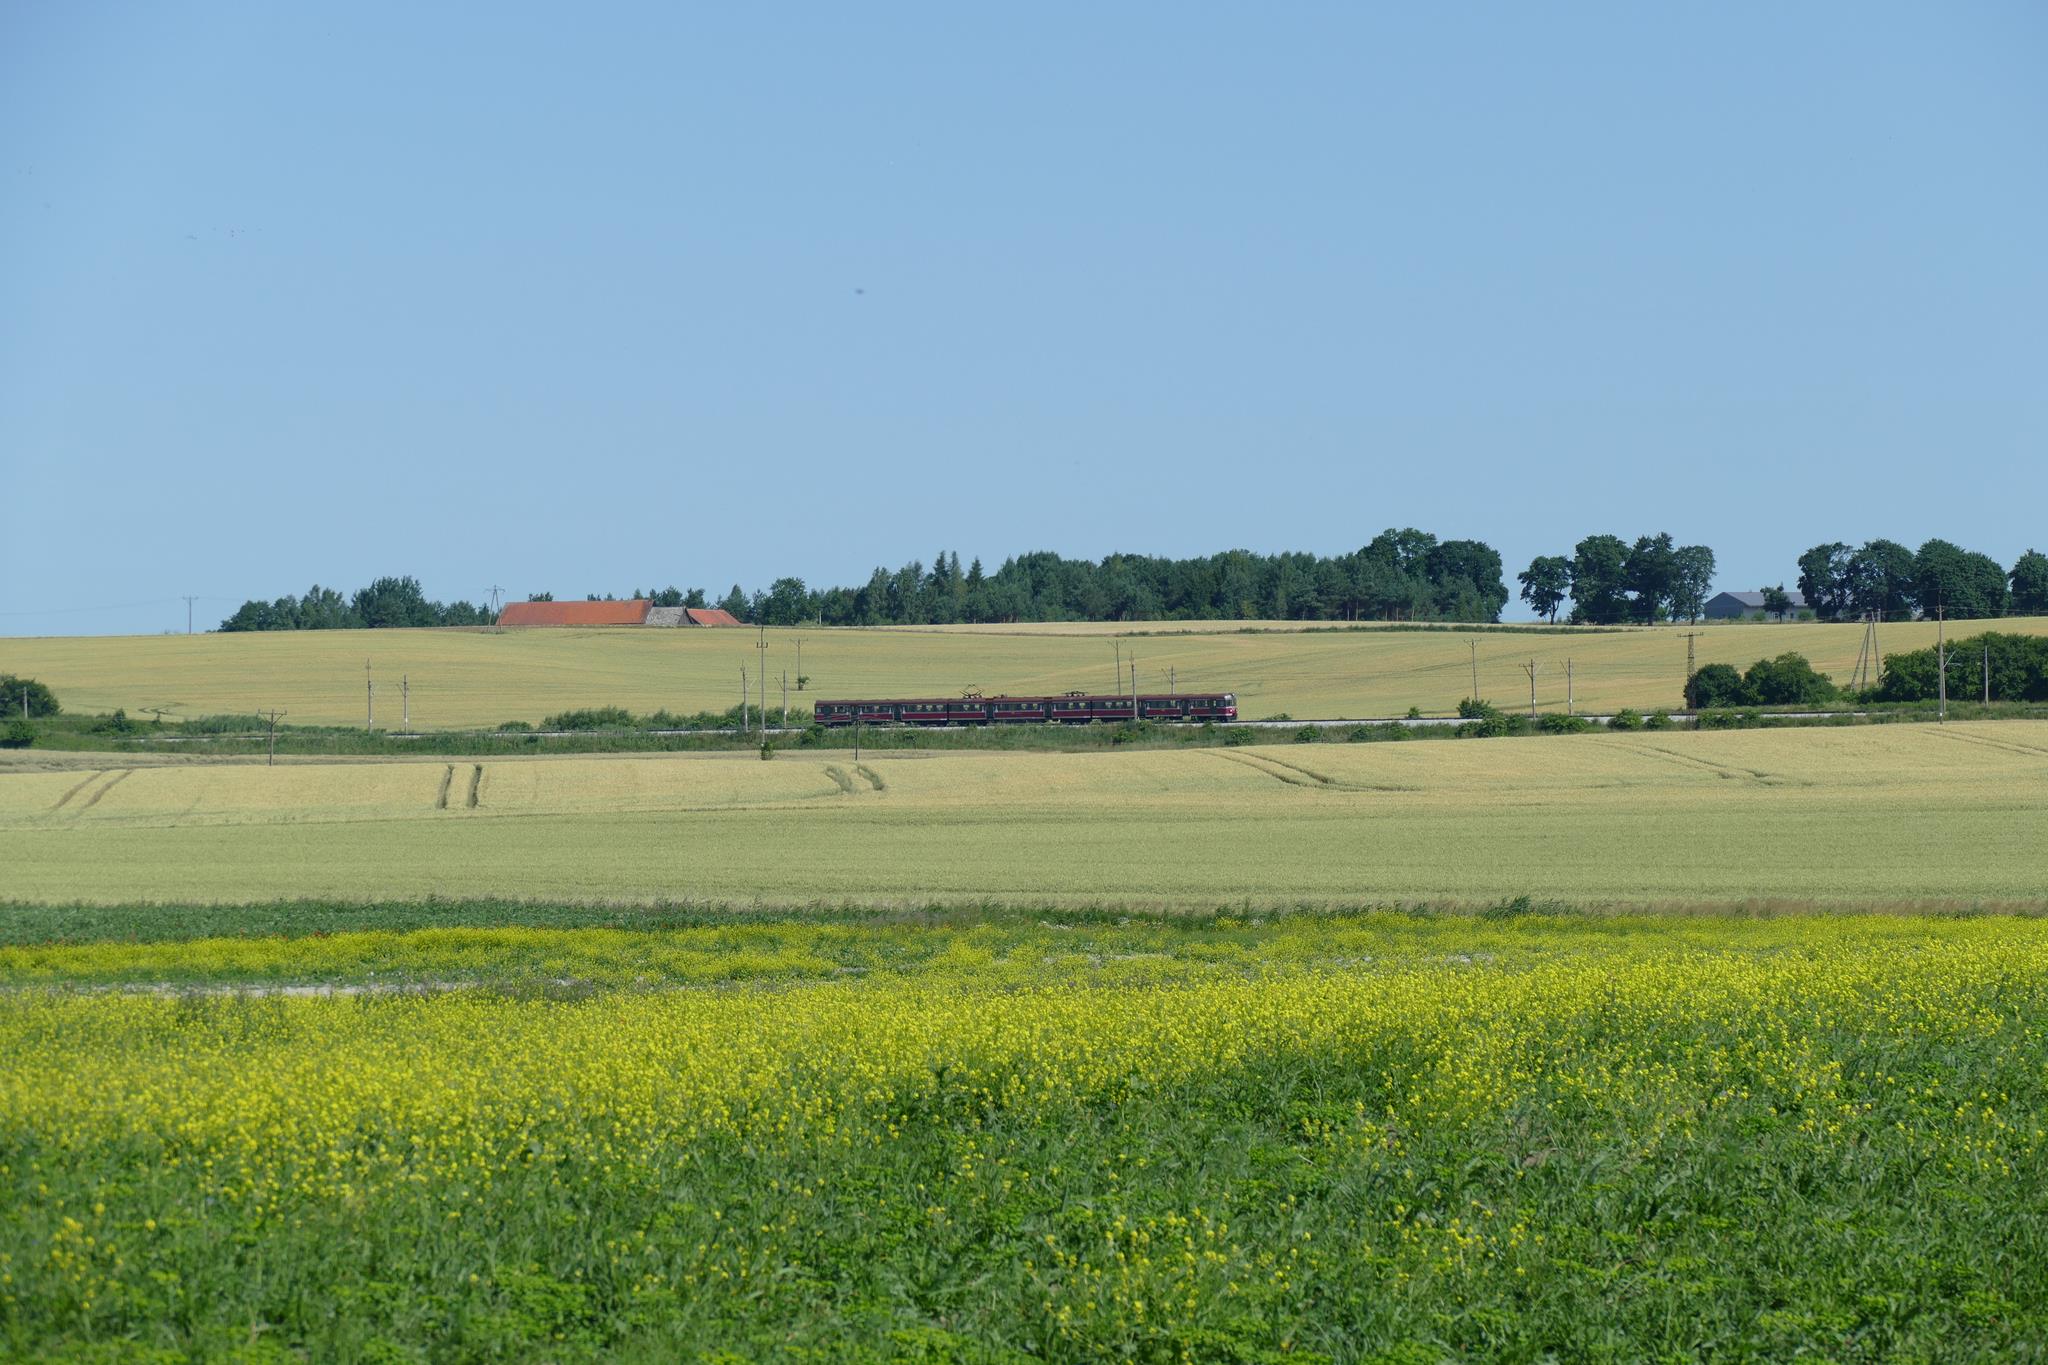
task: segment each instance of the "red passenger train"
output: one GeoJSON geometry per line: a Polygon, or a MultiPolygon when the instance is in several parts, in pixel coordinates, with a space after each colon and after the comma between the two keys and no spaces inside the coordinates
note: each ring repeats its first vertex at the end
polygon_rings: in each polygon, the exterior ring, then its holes
{"type": "Polygon", "coordinates": [[[1071,693],[1056,697],[968,697],[946,699],[820,700],[814,703],[814,721],[821,726],[849,726],[855,723],[937,726],[1019,723],[1065,723],[1114,722],[1139,718],[1156,721],[1235,721],[1238,715],[1234,693],[1118,696],[1071,693]]]}

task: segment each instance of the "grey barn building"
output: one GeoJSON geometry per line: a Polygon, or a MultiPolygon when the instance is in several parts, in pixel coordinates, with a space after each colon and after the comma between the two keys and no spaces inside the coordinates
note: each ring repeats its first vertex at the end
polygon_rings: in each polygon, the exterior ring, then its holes
{"type": "MultiPolygon", "coordinates": [[[[1764,612],[1765,595],[1763,591],[1745,591],[1735,592],[1723,591],[1704,604],[1703,616],[1708,619],[1737,619],[1764,612]]],[[[1801,591],[1787,589],[1788,611],[1792,613],[1805,609],[1806,603],[1801,591]]]]}

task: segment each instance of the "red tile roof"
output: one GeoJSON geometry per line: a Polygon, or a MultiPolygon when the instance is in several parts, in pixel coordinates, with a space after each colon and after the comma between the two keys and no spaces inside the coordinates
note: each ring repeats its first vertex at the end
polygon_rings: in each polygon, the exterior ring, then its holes
{"type": "Polygon", "coordinates": [[[722,609],[686,608],[685,613],[691,624],[699,626],[739,626],[744,624],[729,612],[722,609]]]}
{"type": "Polygon", "coordinates": [[[531,627],[542,626],[594,626],[639,625],[644,623],[650,603],[644,599],[625,601],[520,602],[505,604],[498,622],[503,626],[531,627]]]}

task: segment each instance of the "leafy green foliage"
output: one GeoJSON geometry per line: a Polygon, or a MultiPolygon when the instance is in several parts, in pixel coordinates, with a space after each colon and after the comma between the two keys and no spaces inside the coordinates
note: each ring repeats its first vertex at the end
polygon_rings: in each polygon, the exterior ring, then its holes
{"type": "Polygon", "coordinates": [[[1686,684],[1685,695],[1688,709],[1701,710],[1740,704],[1746,697],[1742,675],[1731,665],[1716,662],[1707,664],[1697,669],[1686,684]]]}
{"type": "MultiPolygon", "coordinates": [[[[448,604],[426,600],[418,580],[411,576],[381,577],[346,600],[338,591],[315,584],[302,597],[283,596],[271,602],[247,600],[217,628],[224,632],[486,625],[495,620],[491,613],[464,600],[448,604]]],[[[529,596],[529,601],[553,601],[552,593],[529,596]]]]}
{"type": "MultiPolygon", "coordinates": [[[[2021,636],[1998,632],[1987,632],[1947,645],[1947,692],[1950,700],[1971,700],[1983,697],[1985,670],[1989,669],[1991,699],[1995,702],[2048,702],[2048,637],[2021,636]]],[[[1877,699],[1888,702],[1933,701],[1939,696],[1939,670],[1936,647],[1886,655],[1877,699]]]]}
{"type": "Polygon", "coordinates": [[[2015,563],[2008,576],[2010,588],[2010,611],[2016,615],[2048,615],[2048,556],[2029,548],[2015,563]]]}
{"type": "Polygon", "coordinates": [[[1815,670],[1805,657],[1795,652],[1788,652],[1772,658],[1756,661],[1744,676],[1744,700],[1751,705],[1766,706],[1789,705],[1818,705],[1834,700],[1838,690],[1827,676],[1815,670]]]}
{"type": "Polygon", "coordinates": [[[29,719],[57,716],[61,709],[56,697],[49,687],[38,681],[9,674],[0,674],[0,717],[22,718],[25,712],[29,719]]]}
{"type": "Polygon", "coordinates": [[[1793,651],[1755,662],[1746,673],[1738,673],[1730,664],[1714,663],[1700,667],[1686,685],[1687,706],[1695,710],[1744,706],[1819,705],[1836,699],[1838,690],[1828,676],[1815,670],[1804,656],[1793,651]]]}
{"type": "Polygon", "coordinates": [[[1569,598],[1571,589],[1572,561],[1563,556],[1537,556],[1524,571],[1517,576],[1521,586],[1520,599],[1538,615],[1555,623],[1561,605],[1569,598]]]}
{"type": "Polygon", "coordinates": [[[1923,544],[1915,556],[1916,595],[1922,612],[1932,615],[1939,607],[1949,619],[1976,619],[2004,615],[2010,588],[2005,574],[1996,561],[1983,554],[1964,550],[1946,540],[1932,539],[1923,544]]]}

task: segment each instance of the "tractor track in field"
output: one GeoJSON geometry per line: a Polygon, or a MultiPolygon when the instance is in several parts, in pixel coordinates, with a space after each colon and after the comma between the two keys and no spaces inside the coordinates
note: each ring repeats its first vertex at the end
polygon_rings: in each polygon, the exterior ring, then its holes
{"type": "Polygon", "coordinates": [[[91,772],[81,781],[63,793],[57,801],[50,809],[53,813],[62,809],[83,790],[105,775],[105,769],[99,769],[91,772]]]}
{"type": "Polygon", "coordinates": [[[1203,751],[1233,762],[1288,785],[1308,790],[1382,793],[1419,791],[1418,787],[1399,784],[1379,784],[1352,782],[1334,778],[1304,766],[1261,753],[1240,752],[1226,749],[1213,749],[1203,751]]]}
{"type": "Polygon", "coordinates": [[[874,791],[882,792],[887,789],[885,781],[876,771],[864,764],[857,764],[854,771],[867,781],[874,791]]]}
{"type": "Polygon", "coordinates": [[[467,809],[475,809],[479,807],[485,771],[484,764],[474,764],[469,784],[466,802],[467,809]]]}
{"type": "Polygon", "coordinates": [[[121,769],[112,779],[101,786],[90,795],[78,809],[80,813],[95,806],[110,790],[129,777],[134,776],[135,768],[121,769]]]}
{"type": "Polygon", "coordinates": [[[1649,744],[1626,745],[1630,751],[1641,754],[1659,756],[1687,768],[1709,772],[1723,779],[1752,781],[1760,785],[1808,785],[1804,784],[1789,784],[1787,780],[1764,770],[1729,765],[1649,744]]]}
{"type": "Polygon", "coordinates": [[[444,773],[440,782],[434,809],[446,811],[454,774],[454,765],[450,764],[445,766],[444,773]]]}
{"type": "Polygon", "coordinates": [[[837,787],[839,794],[852,796],[856,794],[856,785],[851,777],[841,768],[835,765],[825,765],[824,773],[837,787]]]}
{"type": "Polygon", "coordinates": [[[1958,742],[2031,758],[2048,758],[2048,750],[2016,742],[1983,735],[1951,730],[1937,730],[1937,735],[1958,742]]]}

